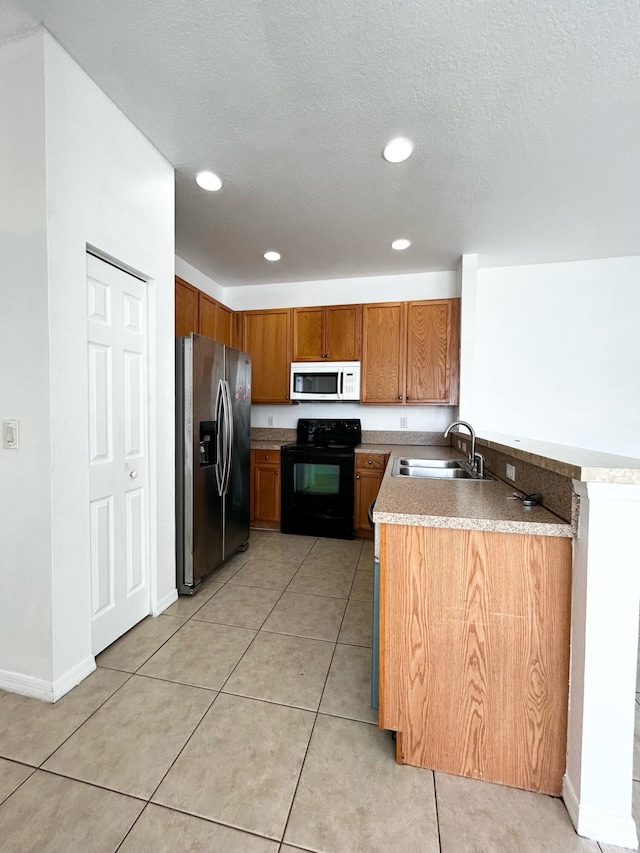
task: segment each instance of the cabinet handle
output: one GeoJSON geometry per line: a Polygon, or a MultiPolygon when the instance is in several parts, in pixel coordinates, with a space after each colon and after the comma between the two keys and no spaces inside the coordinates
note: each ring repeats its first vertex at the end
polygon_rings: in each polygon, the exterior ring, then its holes
{"type": "Polygon", "coordinates": [[[264,454],[264,459],[267,460],[269,459],[269,455],[268,454],[264,454]]]}
{"type": "Polygon", "coordinates": [[[372,465],[373,464],[373,460],[369,459],[368,461],[368,465],[372,465]]]}
{"type": "Polygon", "coordinates": [[[409,397],[411,396],[407,396],[406,398],[407,402],[409,402],[411,398],[409,397]]]}
{"type": "Polygon", "coordinates": [[[278,475],[278,473],[277,469],[274,473],[274,474],[277,478],[278,475]]]}
{"type": "Polygon", "coordinates": [[[398,399],[401,400],[403,399],[403,395],[398,395],[398,399]]]}
{"type": "Polygon", "coordinates": [[[358,479],[360,479],[360,475],[356,475],[356,479],[360,480],[358,479]]]}

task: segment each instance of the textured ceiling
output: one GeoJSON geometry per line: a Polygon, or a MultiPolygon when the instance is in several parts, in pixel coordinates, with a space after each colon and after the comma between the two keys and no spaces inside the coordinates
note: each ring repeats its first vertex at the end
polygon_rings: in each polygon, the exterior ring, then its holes
{"type": "MultiPolygon", "coordinates": [[[[640,3],[636,0],[321,0],[13,0],[12,5],[40,19],[71,55],[176,168],[176,252],[223,285],[454,269],[461,253],[479,253],[482,266],[640,254],[640,3]],[[394,135],[409,136],[416,144],[414,156],[405,164],[391,165],[381,159],[381,147],[394,135]],[[220,193],[205,193],[194,184],[194,173],[205,167],[217,172],[225,183],[220,193]],[[412,239],[411,249],[401,253],[389,249],[396,236],[412,239]],[[282,261],[270,265],[261,256],[268,248],[282,252],[282,261]]],[[[0,11],[9,10],[10,0],[0,0],[0,11]]]]}

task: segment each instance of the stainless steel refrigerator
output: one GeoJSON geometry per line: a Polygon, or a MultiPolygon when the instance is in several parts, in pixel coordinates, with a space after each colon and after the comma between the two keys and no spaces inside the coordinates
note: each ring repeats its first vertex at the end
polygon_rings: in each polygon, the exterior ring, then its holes
{"type": "Polygon", "coordinates": [[[251,360],[249,355],[200,335],[193,334],[176,340],[176,411],[177,585],[179,594],[194,594],[202,579],[237,551],[246,548],[249,536],[251,360]]]}

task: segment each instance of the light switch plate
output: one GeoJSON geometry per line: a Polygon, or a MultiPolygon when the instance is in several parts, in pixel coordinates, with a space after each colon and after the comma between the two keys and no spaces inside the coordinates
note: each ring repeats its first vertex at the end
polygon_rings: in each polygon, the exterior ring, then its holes
{"type": "Polygon", "coordinates": [[[506,466],[506,475],[507,479],[514,481],[516,476],[515,471],[515,466],[511,464],[507,463],[506,466]]]}
{"type": "Polygon", "coordinates": [[[7,419],[2,421],[2,443],[3,449],[18,449],[19,445],[19,421],[15,419],[7,419]]]}

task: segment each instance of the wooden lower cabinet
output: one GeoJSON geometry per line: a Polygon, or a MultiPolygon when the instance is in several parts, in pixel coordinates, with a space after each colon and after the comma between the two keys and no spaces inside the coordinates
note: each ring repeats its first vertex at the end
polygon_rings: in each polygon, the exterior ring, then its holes
{"type": "Polygon", "coordinates": [[[355,460],[355,511],[354,525],[356,538],[373,539],[373,532],[368,521],[368,509],[372,501],[376,499],[379,491],[388,459],[388,455],[382,454],[366,454],[356,453],[355,460]]]}
{"type": "Polygon", "coordinates": [[[251,513],[250,520],[252,526],[273,529],[278,529],[280,525],[280,451],[252,450],[251,455],[251,513]]]}
{"type": "Polygon", "coordinates": [[[572,540],[559,537],[381,524],[380,643],[380,727],[397,731],[396,754],[398,762],[559,796],[565,770],[569,667],[572,540]]]}

